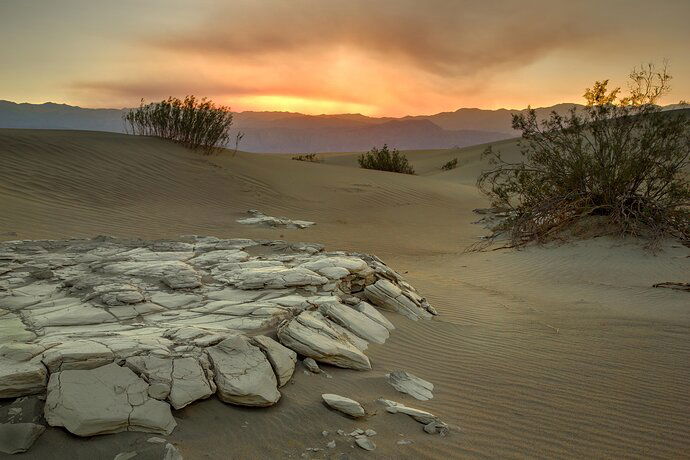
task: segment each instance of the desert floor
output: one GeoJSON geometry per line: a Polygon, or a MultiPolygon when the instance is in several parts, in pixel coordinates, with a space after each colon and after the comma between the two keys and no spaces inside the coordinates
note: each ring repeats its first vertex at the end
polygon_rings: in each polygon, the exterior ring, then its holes
{"type": "MultiPolygon", "coordinates": [[[[357,169],[355,154],[329,154],[321,164],[291,161],[289,156],[236,153],[203,157],[166,141],[106,133],[70,131],[0,130],[0,240],[81,237],[100,235],[161,238],[190,234],[319,242],[331,249],[374,253],[409,280],[441,313],[434,320],[413,322],[399,315],[387,315],[397,329],[386,344],[369,347],[373,371],[359,372],[324,366],[333,378],[296,372],[278,405],[267,409],[247,409],[226,405],[215,399],[198,402],[175,413],[179,426],[169,438],[187,459],[300,457],[310,447],[324,448],[327,442],[336,438],[337,449],[307,454],[311,457],[353,458],[690,457],[690,296],[685,292],[653,288],[654,282],[690,280],[690,249],[669,241],[657,254],[644,250],[638,242],[603,238],[556,246],[468,253],[464,250],[485,233],[472,209],[488,205],[473,185],[482,165],[481,147],[409,153],[418,177],[357,169]],[[456,428],[446,437],[428,435],[409,416],[388,414],[373,402],[381,396],[428,410],[456,428]],[[384,374],[400,368],[436,384],[433,400],[422,402],[398,393],[384,381],[384,374]],[[364,421],[351,421],[321,405],[320,395],[327,392],[351,397],[380,412],[364,421]],[[252,207],[269,215],[314,221],[318,225],[304,230],[256,228],[235,223],[252,207]],[[376,452],[365,452],[332,433],[339,428],[349,432],[358,427],[376,429],[376,452]],[[440,165],[456,156],[461,164],[455,171],[441,172],[440,165]],[[413,444],[397,445],[400,439],[412,440],[413,444]]],[[[131,432],[79,440],[61,429],[49,429],[22,458],[112,459],[119,452],[134,450],[151,435],[131,432]]],[[[514,156],[515,142],[506,140],[496,145],[514,156]]]]}

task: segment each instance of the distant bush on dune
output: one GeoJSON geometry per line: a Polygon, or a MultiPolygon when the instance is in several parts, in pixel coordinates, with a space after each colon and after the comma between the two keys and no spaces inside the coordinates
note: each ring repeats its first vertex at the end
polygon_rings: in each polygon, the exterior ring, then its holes
{"type": "Polygon", "coordinates": [[[477,184],[490,198],[494,206],[508,211],[510,217],[494,228],[494,236],[503,233],[510,235],[514,245],[519,246],[533,241],[542,242],[565,235],[565,230],[577,233],[586,228],[584,237],[606,234],[642,236],[655,243],[666,237],[676,237],[687,243],[690,239],[690,187],[687,170],[690,165],[690,120],[685,111],[662,112],[655,102],[669,90],[666,66],[660,71],[651,64],[634,70],[630,75],[630,96],[619,98],[620,88],[607,90],[608,80],[598,82],[584,94],[588,103],[584,110],[571,112],[564,116],[554,113],[546,120],[539,121],[534,110],[513,116],[513,128],[523,131],[520,147],[524,160],[518,163],[505,162],[499,152],[489,147],[483,154],[489,158],[493,169],[482,172],[477,184]]]}
{"type": "MultiPolygon", "coordinates": [[[[215,148],[227,145],[230,138],[229,130],[233,121],[233,115],[229,107],[218,105],[205,98],[197,100],[195,96],[188,96],[183,100],[171,97],[161,102],[145,103],[143,98],[139,107],[130,110],[123,115],[127,133],[138,135],[154,136],[172,140],[192,149],[199,150],[207,154],[211,153],[215,148]]],[[[242,134],[238,134],[236,141],[240,140],[242,134]]]]}
{"type": "Polygon", "coordinates": [[[406,156],[400,153],[397,149],[390,150],[385,143],[381,150],[375,147],[371,150],[363,154],[358,157],[358,162],[361,168],[408,174],[415,175],[414,170],[407,160],[406,156]]]}
{"type": "Polygon", "coordinates": [[[309,153],[311,154],[304,154],[292,156],[291,160],[310,162],[319,163],[323,162],[323,160],[313,153],[309,153]]]}
{"type": "Polygon", "coordinates": [[[441,168],[442,170],[447,171],[457,168],[458,164],[458,159],[456,158],[454,159],[449,161],[442,165],[441,168]]]}

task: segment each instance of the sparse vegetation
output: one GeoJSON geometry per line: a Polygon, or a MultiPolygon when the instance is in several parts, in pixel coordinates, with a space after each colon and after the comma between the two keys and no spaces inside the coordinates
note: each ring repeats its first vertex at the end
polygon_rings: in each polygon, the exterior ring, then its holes
{"type": "Polygon", "coordinates": [[[654,243],[665,237],[677,237],[687,242],[690,237],[690,186],[687,175],[690,155],[690,121],[684,112],[662,112],[655,102],[669,91],[670,76],[665,66],[658,70],[651,64],[633,70],[630,75],[629,96],[620,98],[620,88],[608,90],[608,80],[597,82],[585,91],[586,109],[563,116],[553,113],[545,120],[539,122],[534,110],[513,117],[513,127],[522,131],[520,147],[524,160],[516,163],[506,162],[499,152],[489,147],[483,154],[489,157],[493,169],[483,172],[478,179],[479,188],[490,197],[494,206],[509,211],[509,217],[493,229],[495,236],[506,232],[517,247],[534,241],[543,242],[564,235],[564,230],[588,229],[587,235],[620,234],[647,237],[654,243]]]}
{"type": "MultiPolygon", "coordinates": [[[[227,145],[230,138],[229,131],[233,121],[233,116],[229,107],[216,104],[205,98],[197,100],[195,96],[188,96],[183,100],[171,97],[161,102],[147,103],[142,99],[140,106],[125,113],[124,118],[126,131],[131,134],[139,135],[154,136],[172,140],[193,149],[199,150],[206,154],[211,153],[215,148],[227,145]]],[[[235,148],[243,135],[237,134],[235,148]]]]}
{"type": "Polygon", "coordinates": [[[323,162],[323,159],[322,159],[315,154],[313,153],[309,153],[311,154],[303,154],[292,156],[291,160],[310,162],[319,163],[323,162]]]}
{"type": "Polygon", "coordinates": [[[400,153],[397,149],[389,150],[387,143],[381,149],[375,147],[371,150],[363,154],[358,157],[358,162],[361,168],[408,174],[415,174],[414,170],[407,160],[406,156],[400,153]]]}
{"type": "Polygon", "coordinates": [[[459,159],[455,158],[454,159],[447,162],[441,166],[441,169],[445,171],[453,170],[453,169],[457,168],[458,164],[458,160],[459,159]]]}

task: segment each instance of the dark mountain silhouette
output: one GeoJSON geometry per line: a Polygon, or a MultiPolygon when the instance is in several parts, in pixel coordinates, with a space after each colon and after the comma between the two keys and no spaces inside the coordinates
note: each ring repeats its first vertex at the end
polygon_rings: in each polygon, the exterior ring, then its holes
{"type": "MultiPolygon", "coordinates": [[[[275,153],[294,153],[363,151],[386,143],[392,147],[400,149],[421,149],[461,147],[510,138],[520,134],[511,128],[511,115],[522,111],[509,109],[487,110],[472,108],[463,108],[452,112],[444,112],[432,115],[375,118],[359,114],[313,115],[285,112],[241,112],[236,114],[233,128],[246,133],[239,147],[244,151],[275,153]]],[[[52,103],[34,104],[0,101],[0,128],[67,129],[124,132],[122,116],[126,109],[92,109],[52,103]]],[[[553,111],[563,113],[572,108],[583,107],[576,104],[559,104],[555,106],[535,109],[541,118],[553,111]]]]}

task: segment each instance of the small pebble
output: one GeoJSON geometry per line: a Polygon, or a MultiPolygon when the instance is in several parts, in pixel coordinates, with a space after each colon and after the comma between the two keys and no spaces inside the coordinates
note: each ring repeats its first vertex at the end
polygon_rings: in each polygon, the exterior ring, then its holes
{"type": "Polygon", "coordinates": [[[363,435],[358,435],[355,439],[356,444],[361,448],[369,451],[373,451],[376,447],[376,445],[367,437],[363,435]]]}

